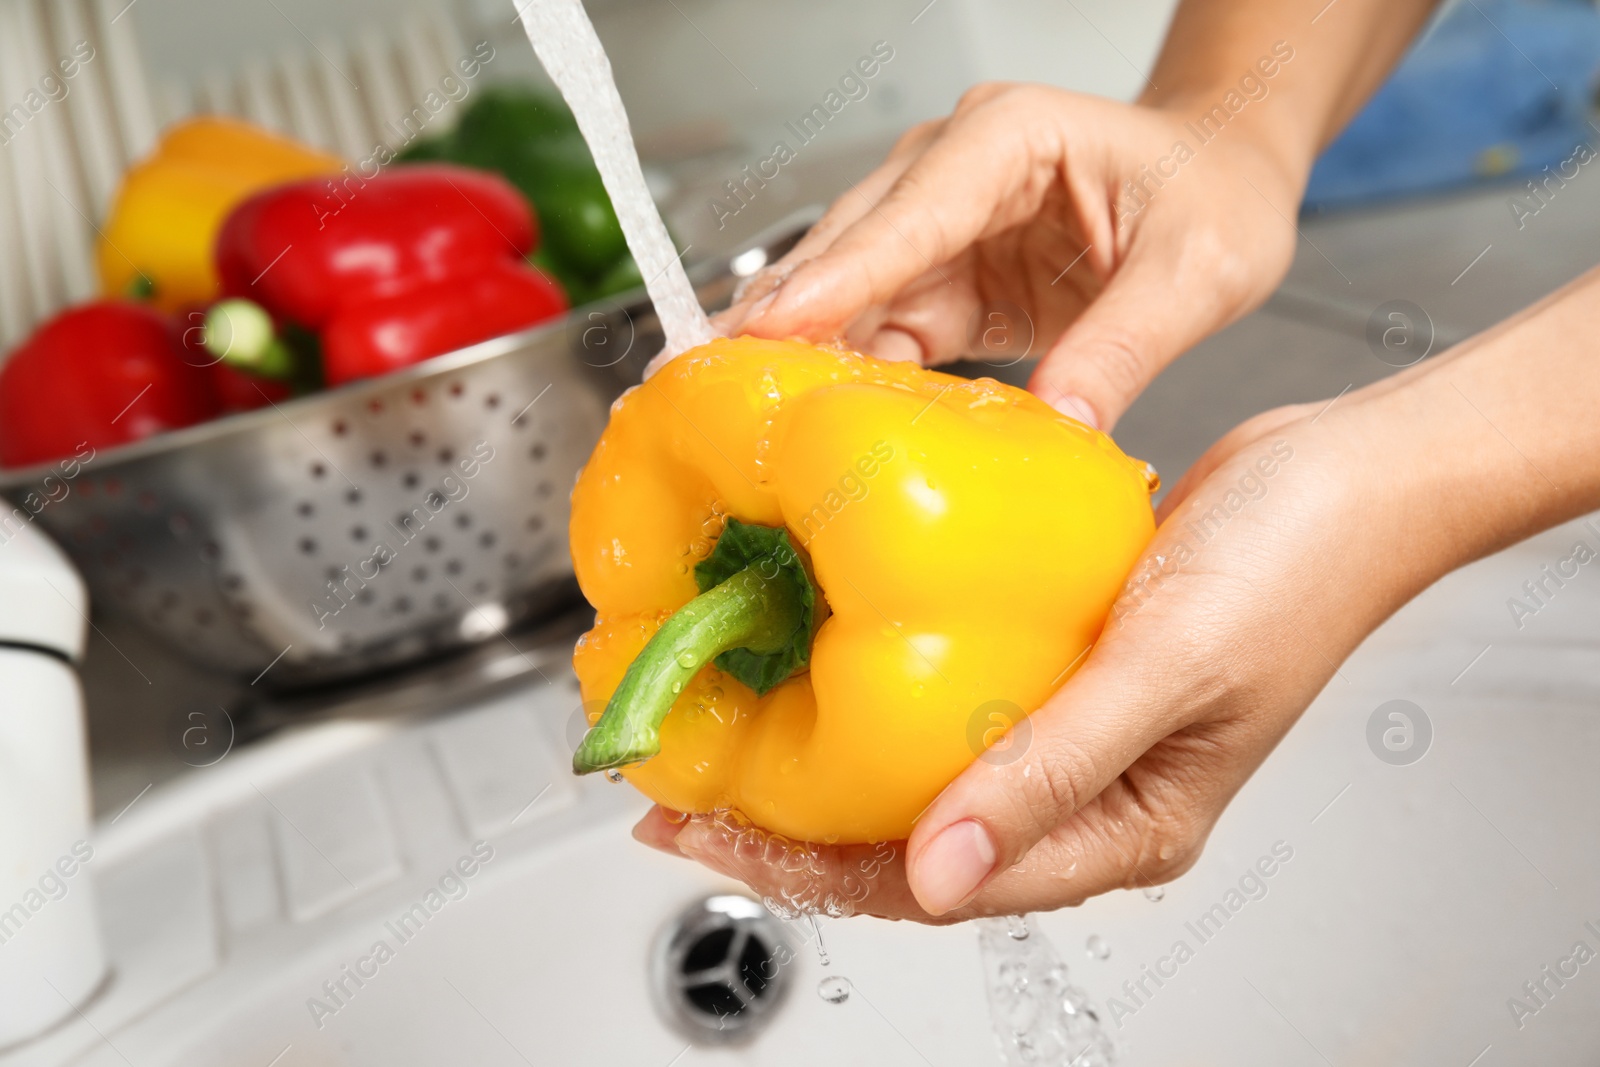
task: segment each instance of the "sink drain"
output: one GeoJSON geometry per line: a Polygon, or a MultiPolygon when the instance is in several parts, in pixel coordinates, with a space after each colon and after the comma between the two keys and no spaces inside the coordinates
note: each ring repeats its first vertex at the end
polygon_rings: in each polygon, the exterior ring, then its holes
{"type": "Polygon", "coordinates": [[[680,913],[659,935],[652,958],[652,985],[659,1009],[671,1025],[691,1041],[703,1044],[726,1044],[752,1039],[767,1023],[787,993],[790,977],[787,966],[794,955],[780,924],[758,901],[739,895],[716,895],[699,900],[680,913]]]}

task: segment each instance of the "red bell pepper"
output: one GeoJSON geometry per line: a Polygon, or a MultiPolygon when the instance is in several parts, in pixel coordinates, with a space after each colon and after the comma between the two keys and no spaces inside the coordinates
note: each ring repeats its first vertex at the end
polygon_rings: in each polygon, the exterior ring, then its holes
{"type": "Polygon", "coordinates": [[[145,305],[108,299],[74,307],[48,321],[10,355],[0,373],[0,466],[19,467],[70,456],[84,443],[94,448],[110,447],[207,420],[221,412],[209,369],[189,362],[176,323],[145,305]]]}
{"type": "MultiPolygon", "coordinates": [[[[495,175],[447,165],[401,166],[361,183],[335,187],[325,179],[297,182],[265,191],[238,206],[223,224],[215,252],[225,294],[253,300],[279,321],[288,321],[321,335],[324,377],[330,386],[383,373],[559,315],[568,307],[559,285],[523,260],[537,244],[537,224],[530,206],[511,185],[495,175]]],[[[234,351],[228,358],[249,365],[254,353],[234,351]]]]}

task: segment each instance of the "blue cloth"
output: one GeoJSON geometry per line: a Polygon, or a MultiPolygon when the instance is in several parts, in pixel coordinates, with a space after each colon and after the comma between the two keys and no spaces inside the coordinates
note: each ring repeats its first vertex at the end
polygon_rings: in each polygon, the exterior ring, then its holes
{"type": "Polygon", "coordinates": [[[1413,48],[1393,75],[1319,159],[1311,175],[1305,205],[1308,212],[1453,187],[1484,179],[1535,173],[1569,158],[1579,143],[1600,141],[1590,122],[1596,72],[1600,69],[1600,12],[1581,0],[1462,0],[1413,48]]]}

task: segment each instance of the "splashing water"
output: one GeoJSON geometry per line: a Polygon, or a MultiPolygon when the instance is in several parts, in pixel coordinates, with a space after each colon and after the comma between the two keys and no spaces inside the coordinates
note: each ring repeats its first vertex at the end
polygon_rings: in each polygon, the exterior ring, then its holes
{"type": "Polygon", "coordinates": [[[841,1004],[848,1000],[853,988],[848,978],[836,975],[823,978],[818,985],[818,995],[825,1001],[832,1004],[841,1004]]]}
{"type": "Polygon", "coordinates": [[[1109,1067],[1115,1060],[1115,1049],[1083,991],[1070,983],[1068,969],[1049,939],[1035,926],[1028,939],[1016,939],[1011,919],[995,918],[978,920],[980,948],[995,1037],[1002,1059],[1010,1067],[1109,1067]]]}
{"type": "Polygon", "coordinates": [[[815,913],[809,913],[807,917],[815,940],[815,945],[821,966],[826,967],[831,966],[831,961],[825,946],[818,918],[815,913]]]}
{"type": "Polygon", "coordinates": [[[897,858],[897,846],[888,842],[839,849],[808,842],[800,842],[763,830],[737,809],[720,809],[711,813],[689,815],[687,821],[697,840],[731,868],[730,873],[748,883],[768,887],[762,903],[777,917],[791,922],[809,916],[840,918],[855,914],[872,893],[883,868],[897,858]]]}
{"type": "Polygon", "coordinates": [[[1101,960],[1108,959],[1111,953],[1110,947],[1101,935],[1094,934],[1089,936],[1086,942],[1086,952],[1093,958],[1101,960]]]}
{"type": "Polygon", "coordinates": [[[624,106],[616,88],[609,61],[580,0],[523,0],[517,11],[538,58],[565,98],[591,151],[665,333],[667,353],[674,355],[713,339],[714,335],[645,183],[624,106]]]}

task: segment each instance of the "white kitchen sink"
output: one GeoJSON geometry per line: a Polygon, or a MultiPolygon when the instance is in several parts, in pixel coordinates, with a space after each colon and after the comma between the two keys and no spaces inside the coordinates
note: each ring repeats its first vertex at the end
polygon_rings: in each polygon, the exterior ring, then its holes
{"type": "MultiPolygon", "coordinates": [[[[627,829],[645,805],[630,788],[566,771],[577,690],[556,656],[536,675],[450,714],[396,719],[325,719],[240,748],[204,772],[158,787],[114,823],[100,825],[92,864],[116,974],[83,1016],[0,1063],[163,1067],[496,1064],[962,1064],[995,1063],[975,931],[852,918],[822,923],[833,967],[822,969],[803,923],[785,928],[796,954],[782,969],[789,989],[750,1043],[730,1049],[691,1044],[654,1007],[649,969],[659,933],[688,903],[740,887],[633,843],[627,829]],[[815,988],[831,972],[848,976],[856,993],[844,1004],[825,1003],[815,988]],[[446,883],[430,913],[426,894],[464,857],[472,877],[446,883]],[[428,919],[395,922],[419,901],[428,919]],[[323,983],[344,983],[337,1001],[323,983]]],[[[1563,964],[1580,940],[1599,950],[1600,871],[1597,685],[1600,655],[1589,635],[1600,599],[1600,575],[1585,567],[1517,630],[1505,601],[1590,531],[1574,523],[1454,575],[1404,610],[1356,654],[1227,813],[1200,864],[1156,901],[1124,892],[1034,921],[1059,947],[1119,1044],[1122,1064],[1592,1064],[1600,1058],[1600,962],[1563,964]],[[1432,745],[1420,762],[1382,762],[1367,743],[1368,718],[1391,699],[1412,700],[1432,721],[1432,745]],[[1540,973],[1546,967],[1576,969],[1559,987],[1540,973]],[[1084,951],[1090,934],[1105,939],[1107,959],[1084,951]],[[1542,981],[1550,993],[1537,1005],[1522,984],[1542,981]],[[1270,877],[1247,878],[1277,847],[1270,877]],[[1169,958],[1181,939],[1193,957],[1169,958]],[[1512,1013],[1511,997],[1538,1011],[1512,1013]]]]}

